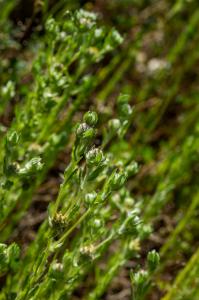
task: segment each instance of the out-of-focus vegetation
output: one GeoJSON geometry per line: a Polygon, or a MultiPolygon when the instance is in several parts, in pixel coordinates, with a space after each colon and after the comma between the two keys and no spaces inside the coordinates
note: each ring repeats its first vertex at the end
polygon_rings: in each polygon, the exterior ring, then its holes
{"type": "Polygon", "coordinates": [[[156,1],[152,0],[106,0],[86,1],[71,0],[48,1],[0,0],[0,205],[0,300],[73,299],[104,299],[199,300],[199,250],[198,246],[199,218],[199,80],[198,76],[199,54],[199,9],[197,0],[156,1]]]}

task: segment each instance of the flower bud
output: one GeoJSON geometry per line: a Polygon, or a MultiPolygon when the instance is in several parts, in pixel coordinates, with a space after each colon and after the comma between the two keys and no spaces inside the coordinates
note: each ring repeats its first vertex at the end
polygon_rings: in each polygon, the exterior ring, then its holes
{"type": "Polygon", "coordinates": [[[90,127],[90,128],[87,129],[83,134],[83,138],[86,139],[92,139],[95,135],[95,130],[94,129],[90,127]]]}
{"type": "Polygon", "coordinates": [[[128,177],[135,175],[138,171],[138,163],[135,161],[134,161],[129,165],[127,166],[126,171],[128,175],[128,177]]]}
{"type": "Polygon", "coordinates": [[[53,262],[51,265],[49,272],[49,277],[54,279],[58,280],[62,279],[64,275],[64,271],[63,264],[57,262],[53,262]]]}
{"type": "Polygon", "coordinates": [[[97,113],[95,112],[89,111],[85,113],[83,119],[85,123],[92,127],[93,127],[97,124],[98,118],[97,113]]]}
{"type": "Polygon", "coordinates": [[[140,224],[139,229],[138,227],[139,232],[139,236],[140,240],[146,240],[152,232],[152,228],[150,224],[140,224]]]}
{"type": "Polygon", "coordinates": [[[96,166],[100,164],[104,159],[103,153],[100,149],[96,148],[92,149],[86,154],[86,161],[88,165],[93,166],[93,165],[96,166]]]}
{"type": "Polygon", "coordinates": [[[95,218],[92,223],[92,225],[94,229],[98,229],[102,227],[103,225],[103,221],[101,219],[97,218],[95,218]]]}
{"type": "Polygon", "coordinates": [[[149,252],[147,256],[148,267],[151,273],[152,272],[157,268],[157,267],[159,263],[160,259],[159,254],[155,251],[157,250],[153,250],[149,252]]]}
{"type": "Polygon", "coordinates": [[[61,213],[57,213],[52,217],[49,216],[49,223],[50,227],[52,227],[53,228],[55,232],[60,232],[68,225],[66,217],[61,213]]]}
{"type": "Polygon", "coordinates": [[[87,193],[85,196],[85,203],[88,205],[92,205],[97,197],[97,193],[95,192],[91,192],[93,193],[87,193]]]}
{"type": "Polygon", "coordinates": [[[135,299],[137,299],[137,297],[143,297],[147,291],[150,284],[149,277],[149,275],[147,271],[141,270],[133,274],[133,272],[131,272],[131,279],[133,290],[133,294],[134,292],[135,299]]]}
{"type": "Polygon", "coordinates": [[[109,182],[110,186],[111,189],[113,190],[117,190],[121,188],[123,186],[127,179],[127,177],[125,173],[121,171],[118,171],[114,173],[111,177],[109,182]]]}
{"type": "Polygon", "coordinates": [[[134,274],[134,282],[136,286],[142,286],[144,284],[148,277],[148,275],[147,271],[142,270],[138,271],[138,272],[134,274]]]}
{"type": "Polygon", "coordinates": [[[86,245],[81,247],[80,249],[80,253],[82,257],[84,260],[87,259],[91,260],[94,259],[95,253],[95,249],[94,245],[90,244],[91,245],[86,245]]]}
{"type": "Polygon", "coordinates": [[[126,197],[124,200],[124,203],[125,207],[129,208],[134,206],[135,202],[135,200],[134,199],[130,197],[126,197]]]}
{"type": "Polygon", "coordinates": [[[86,131],[87,129],[88,131],[89,127],[86,123],[83,123],[79,124],[79,125],[76,130],[76,136],[79,138],[81,138],[86,131]]]}
{"type": "Polygon", "coordinates": [[[87,126],[89,125],[85,123],[81,123],[78,127],[76,131],[76,134],[77,138],[82,139],[92,139],[95,135],[95,130],[91,127],[87,126]]]}
{"type": "Polygon", "coordinates": [[[110,131],[114,133],[118,131],[121,126],[121,123],[119,119],[111,119],[108,123],[108,125],[110,129],[110,131]]]}
{"type": "Polygon", "coordinates": [[[74,159],[78,161],[88,150],[90,148],[91,144],[92,141],[95,136],[96,132],[96,130],[85,123],[83,123],[79,125],[76,131],[76,140],[75,145],[73,151],[74,159]]]}

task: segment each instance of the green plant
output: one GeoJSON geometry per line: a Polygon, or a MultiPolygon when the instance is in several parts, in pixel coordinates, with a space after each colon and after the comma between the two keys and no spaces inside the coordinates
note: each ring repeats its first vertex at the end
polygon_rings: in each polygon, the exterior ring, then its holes
{"type": "Polygon", "coordinates": [[[197,300],[199,296],[198,269],[198,164],[199,129],[198,122],[199,107],[198,102],[198,37],[196,33],[199,20],[198,1],[128,1],[63,1],[30,1],[31,7],[24,3],[24,12],[19,11],[24,1],[2,0],[0,15],[0,230],[0,300],[72,299],[126,299],[141,300],[154,298],[197,300]]]}

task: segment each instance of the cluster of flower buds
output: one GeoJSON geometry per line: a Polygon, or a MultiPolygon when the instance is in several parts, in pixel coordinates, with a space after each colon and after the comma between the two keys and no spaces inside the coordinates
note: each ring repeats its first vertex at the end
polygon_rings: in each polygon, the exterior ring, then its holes
{"type": "Polygon", "coordinates": [[[148,270],[145,270],[141,269],[134,273],[135,272],[131,271],[130,275],[133,292],[133,295],[135,299],[143,299],[147,292],[151,284],[151,277],[157,268],[159,264],[160,259],[159,254],[155,251],[157,250],[153,250],[149,252],[147,256],[147,264],[148,270]]]}
{"type": "Polygon", "coordinates": [[[85,153],[89,150],[90,147],[94,137],[95,137],[96,131],[94,128],[97,123],[98,119],[97,113],[89,111],[83,116],[84,123],[79,124],[79,125],[76,130],[76,141],[74,147],[73,155],[75,160],[78,161],[83,155],[85,153]]]}

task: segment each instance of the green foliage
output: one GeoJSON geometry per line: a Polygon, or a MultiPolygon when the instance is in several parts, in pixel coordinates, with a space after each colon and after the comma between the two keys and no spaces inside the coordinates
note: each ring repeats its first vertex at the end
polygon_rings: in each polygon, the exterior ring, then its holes
{"type": "Polygon", "coordinates": [[[161,294],[164,300],[198,300],[199,295],[198,240],[198,210],[199,204],[198,183],[199,116],[198,93],[198,35],[199,13],[197,1],[119,1],[75,1],[30,1],[33,5],[21,15],[20,10],[23,1],[1,1],[0,16],[0,231],[0,275],[1,279],[0,300],[26,300],[98,299],[123,299],[142,300],[157,298],[161,294]],[[37,205],[36,198],[42,201],[40,190],[47,184],[48,188],[44,208],[37,205]],[[127,295],[113,287],[118,276],[120,282],[127,282],[124,288],[127,295]],[[22,230],[29,230],[29,222],[34,225],[30,230],[31,241],[24,238],[22,230]],[[56,176],[55,185],[56,194],[50,181],[56,176]],[[170,271],[177,264],[177,275],[170,271]],[[171,282],[165,282],[165,278],[171,278],[171,282]],[[26,20],[26,13],[31,14],[26,20]]]}
{"type": "Polygon", "coordinates": [[[2,275],[6,272],[11,271],[16,271],[18,267],[19,264],[20,250],[16,243],[14,243],[8,246],[4,244],[0,244],[0,268],[1,272],[0,275],[2,275]]]}

